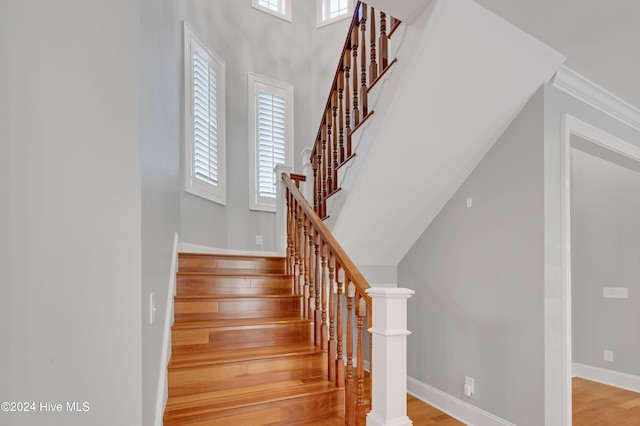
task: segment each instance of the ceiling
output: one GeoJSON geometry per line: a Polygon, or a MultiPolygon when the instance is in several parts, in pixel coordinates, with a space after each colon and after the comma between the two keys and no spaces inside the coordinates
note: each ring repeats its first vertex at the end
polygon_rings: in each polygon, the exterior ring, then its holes
{"type": "Polygon", "coordinates": [[[640,109],[640,0],[476,0],[475,1],[566,56],[565,65],[598,85],[640,109]]]}

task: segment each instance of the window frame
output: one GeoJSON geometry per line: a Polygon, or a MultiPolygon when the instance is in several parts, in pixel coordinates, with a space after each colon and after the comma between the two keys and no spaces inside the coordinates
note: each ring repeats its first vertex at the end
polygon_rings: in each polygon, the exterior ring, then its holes
{"type": "Polygon", "coordinates": [[[329,18],[325,20],[325,17],[323,13],[323,8],[326,4],[328,8],[331,0],[316,0],[316,27],[320,28],[324,26],[350,18],[353,16],[355,5],[355,0],[347,0],[347,12],[343,14],[333,18],[329,18]]]}
{"type": "Polygon", "coordinates": [[[258,131],[259,127],[258,118],[258,95],[260,91],[283,97],[285,101],[285,166],[291,167],[293,163],[294,135],[294,88],[292,84],[280,81],[250,72],[248,76],[248,85],[249,149],[250,194],[250,210],[276,212],[276,198],[259,196],[260,187],[259,182],[259,142],[258,131]]]}
{"type": "Polygon", "coordinates": [[[184,188],[186,192],[217,203],[226,206],[226,125],[225,102],[225,63],[195,32],[188,24],[184,22],[184,118],[184,151],[185,183],[184,188]],[[209,66],[215,68],[217,79],[216,95],[217,101],[217,137],[216,141],[217,157],[218,184],[215,185],[200,178],[195,175],[194,156],[195,152],[194,117],[194,97],[193,56],[196,51],[207,55],[206,60],[209,66]]]}
{"type": "Polygon", "coordinates": [[[284,20],[288,22],[292,22],[292,0],[277,0],[278,3],[282,12],[271,9],[260,4],[260,0],[251,0],[251,5],[253,8],[284,20]]]}

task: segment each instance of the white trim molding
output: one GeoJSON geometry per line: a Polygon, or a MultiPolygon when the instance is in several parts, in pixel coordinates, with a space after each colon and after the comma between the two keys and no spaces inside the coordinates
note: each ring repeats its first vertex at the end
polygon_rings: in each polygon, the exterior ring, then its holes
{"type": "Polygon", "coordinates": [[[479,426],[516,426],[516,425],[468,403],[463,401],[437,389],[414,378],[408,376],[407,381],[407,387],[408,393],[443,412],[456,419],[468,425],[479,426]]]}
{"type": "Polygon", "coordinates": [[[173,302],[176,291],[176,275],[178,263],[178,254],[179,238],[176,232],[174,238],[170,271],[169,282],[165,312],[165,320],[163,334],[163,343],[157,392],[156,409],[154,426],[163,426],[163,417],[168,395],[168,365],[171,354],[171,327],[174,319],[173,310],[173,302]]]}
{"type": "Polygon", "coordinates": [[[573,363],[573,377],[577,377],[631,391],[640,393],[640,376],[633,375],[578,363],[573,363]]]}
{"type": "Polygon", "coordinates": [[[565,66],[561,66],[554,77],[552,81],[553,86],[589,105],[636,130],[640,131],[640,109],[632,105],[565,66]]]}

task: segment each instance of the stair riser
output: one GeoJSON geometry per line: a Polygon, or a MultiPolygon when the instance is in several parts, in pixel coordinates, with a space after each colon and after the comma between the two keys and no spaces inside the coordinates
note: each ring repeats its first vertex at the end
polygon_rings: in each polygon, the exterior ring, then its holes
{"type": "Polygon", "coordinates": [[[197,276],[189,275],[185,276],[178,275],[177,284],[177,295],[182,296],[205,295],[282,295],[292,294],[292,279],[290,276],[280,277],[237,277],[197,276]]]}
{"type": "Polygon", "coordinates": [[[326,363],[326,357],[321,354],[310,354],[301,356],[233,362],[229,363],[185,368],[171,368],[168,373],[169,387],[169,396],[177,396],[216,391],[294,380],[318,380],[327,374],[325,369],[326,363]]]}
{"type": "Polygon", "coordinates": [[[279,425],[290,422],[300,422],[317,418],[319,413],[330,415],[338,415],[344,405],[338,390],[319,394],[301,396],[284,400],[228,410],[196,414],[189,416],[165,419],[164,426],[178,426],[215,424],[217,426],[235,426],[249,424],[253,426],[279,425]]]}
{"type": "Polygon", "coordinates": [[[229,329],[216,329],[172,330],[172,351],[199,351],[218,350],[237,347],[249,343],[254,343],[258,346],[272,346],[281,344],[303,342],[310,342],[312,337],[312,323],[297,323],[293,324],[274,324],[258,326],[247,326],[229,327],[229,329]]]}
{"type": "Polygon", "coordinates": [[[179,271],[182,272],[196,271],[201,272],[227,270],[231,271],[238,270],[245,274],[248,269],[257,273],[284,273],[285,269],[285,263],[283,258],[254,258],[201,255],[180,254],[179,259],[179,271]]]}
{"type": "Polygon", "coordinates": [[[221,299],[175,300],[174,304],[175,322],[199,321],[229,318],[261,318],[272,317],[276,318],[293,317],[300,315],[302,302],[300,297],[284,297],[280,298],[221,299]]]}

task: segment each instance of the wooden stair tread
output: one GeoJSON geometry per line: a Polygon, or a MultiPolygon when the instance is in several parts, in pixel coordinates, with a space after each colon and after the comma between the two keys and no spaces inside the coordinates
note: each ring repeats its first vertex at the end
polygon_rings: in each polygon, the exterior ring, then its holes
{"type": "Polygon", "coordinates": [[[212,351],[173,354],[169,365],[169,369],[235,362],[274,358],[279,357],[308,355],[317,354],[323,354],[322,350],[315,347],[312,344],[306,343],[291,344],[274,346],[233,349],[228,349],[211,352],[212,351]]]}
{"type": "Polygon", "coordinates": [[[173,330],[191,329],[202,329],[223,328],[249,326],[274,325],[284,325],[302,323],[310,323],[313,321],[298,317],[260,317],[258,318],[237,318],[210,320],[174,323],[172,327],[173,330]]]}
{"type": "Polygon", "coordinates": [[[212,299],[222,299],[226,300],[235,299],[243,300],[256,299],[262,300],[265,299],[298,299],[304,296],[301,295],[285,294],[251,294],[247,295],[239,294],[217,294],[215,295],[179,295],[174,296],[174,300],[179,301],[197,300],[212,299]]]}
{"type": "Polygon", "coordinates": [[[210,267],[203,268],[199,271],[193,271],[194,267],[183,267],[184,269],[179,273],[195,272],[202,273],[226,275],[240,275],[244,276],[249,275],[272,275],[276,276],[281,275],[286,275],[282,269],[278,267],[268,268],[232,268],[210,267]]]}
{"type": "Polygon", "coordinates": [[[323,379],[308,382],[300,380],[294,380],[256,385],[252,386],[199,393],[190,395],[177,396],[168,398],[166,406],[165,419],[170,419],[178,417],[224,410],[232,410],[237,408],[312,395],[319,396],[324,393],[335,392],[339,390],[331,383],[323,379]]]}

